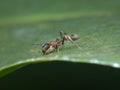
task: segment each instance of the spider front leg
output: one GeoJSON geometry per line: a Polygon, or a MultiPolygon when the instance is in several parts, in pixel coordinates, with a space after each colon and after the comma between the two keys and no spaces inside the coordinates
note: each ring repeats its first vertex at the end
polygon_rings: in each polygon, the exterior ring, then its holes
{"type": "Polygon", "coordinates": [[[71,42],[79,48],[80,48],[79,44],[78,44],[74,41],[80,38],[78,37],[75,38],[73,35],[66,35],[65,38],[69,41],[71,42]]]}
{"type": "Polygon", "coordinates": [[[57,50],[58,55],[59,53],[59,51],[60,47],[58,45],[57,50]]]}

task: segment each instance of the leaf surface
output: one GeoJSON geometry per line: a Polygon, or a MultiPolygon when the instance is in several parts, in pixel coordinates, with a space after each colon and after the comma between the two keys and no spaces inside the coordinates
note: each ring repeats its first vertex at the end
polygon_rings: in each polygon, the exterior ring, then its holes
{"type": "MultiPolygon", "coordinates": [[[[68,5],[66,0],[55,2],[53,0],[53,4],[56,3],[56,5],[52,5],[52,1],[51,3],[46,5],[46,3],[42,0],[40,0],[44,3],[40,5],[42,6],[37,5],[38,1],[36,0],[34,2],[30,2],[28,6],[26,6],[26,1],[21,0],[20,3],[16,2],[10,3],[9,7],[13,8],[13,7],[17,7],[18,8],[14,8],[15,13],[12,9],[6,7],[2,12],[1,10],[0,31],[0,48],[1,46],[0,53],[0,77],[1,77],[17,69],[32,63],[44,62],[53,61],[65,61],[85,63],[91,63],[110,66],[119,68],[120,66],[120,14],[118,11],[118,7],[120,10],[120,5],[118,4],[119,0],[114,1],[110,0],[109,4],[105,1],[103,0],[98,3],[97,1],[91,0],[95,2],[91,4],[88,0],[82,1],[76,1],[78,0],[73,1],[71,0],[68,5]],[[65,42],[64,46],[60,48],[60,52],[58,54],[56,50],[55,50],[50,54],[49,55],[45,55],[43,56],[41,52],[41,48],[42,44],[47,43],[48,43],[55,40],[60,37],[59,35],[59,31],[63,31],[69,34],[77,33],[80,37],[81,38],[75,42],[80,45],[80,49],[75,46],[75,45],[69,42],[65,42]],[[25,11],[22,7],[29,7],[29,5],[34,5],[30,8],[26,8],[25,11]],[[12,4],[16,3],[19,5],[24,5],[18,7],[12,4]],[[34,43],[38,43],[41,44],[37,46],[33,46],[34,43]],[[29,10],[33,7],[34,7],[32,11],[29,10]],[[46,6],[50,8],[42,8],[46,6]],[[7,11],[11,9],[11,12],[7,11]],[[103,3],[104,1],[104,4],[100,4],[103,3]],[[20,8],[20,10],[17,9],[20,8]]],[[[4,5],[4,1],[0,1],[3,3],[4,5]]],[[[3,5],[0,7],[4,7],[3,5]]]]}

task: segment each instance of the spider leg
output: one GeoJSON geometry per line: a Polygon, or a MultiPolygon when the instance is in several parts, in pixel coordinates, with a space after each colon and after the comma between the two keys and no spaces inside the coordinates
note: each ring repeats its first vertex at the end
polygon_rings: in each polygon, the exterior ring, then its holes
{"type": "Polygon", "coordinates": [[[65,38],[63,38],[62,41],[62,45],[64,45],[65,38]]]}
{"type": "Polygon", "coordinates": [[[68,36],[68,40],[78,47],[80,49],[79,43],[78,45],[76,42],[75,42],[68,36]]]}
{"type": "Polygon", "coordinates": [[[59,54],[59,46],[57,49],[57,53],[59,54]]]}
{"type": "Polygon", "coordinates": [[[62,31],[60,31],[60,37],[63,38],[63,36],[64,32],[62,31]]]}
{"type": "Polygon", "coordinates": [[[58,54],[59,54],[59,45],[56,45],[54,48],[56,49],[58,54]]]}

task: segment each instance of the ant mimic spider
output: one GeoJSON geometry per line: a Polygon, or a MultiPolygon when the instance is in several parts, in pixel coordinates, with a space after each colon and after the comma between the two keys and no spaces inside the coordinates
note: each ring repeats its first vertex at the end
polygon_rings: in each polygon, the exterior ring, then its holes
{"type": "Polygon", "coordinates": [[[52,41],[49,43],[45,43],[42,47],[42,51],[43,55],[46,55],[50,53],[55,49],[57,49],[58,53],[59,51],[59,47],[63,45],[64,45],[65,40],[66,41],[69,41],[76,45],[79,49],[80,48],[78,44],[73,41],[75,41],[79,39],[79,36],[75,34],[67,34],[62,31],[60,33],[60,37],[62,37],[55,40],[57,41],[52,41]]]}

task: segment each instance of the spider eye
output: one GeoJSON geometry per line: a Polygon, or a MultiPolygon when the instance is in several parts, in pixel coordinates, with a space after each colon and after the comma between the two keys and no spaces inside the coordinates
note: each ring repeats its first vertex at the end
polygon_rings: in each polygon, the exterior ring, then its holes
{"type": "Polygon", "coordinates": [[[78,40],[80,37],[79,36],[75,34],[71,34],[70,37],[73,41],[78,40]]]}

